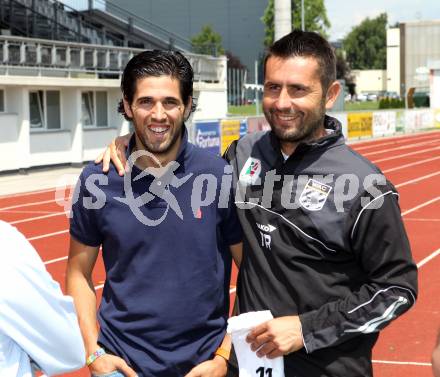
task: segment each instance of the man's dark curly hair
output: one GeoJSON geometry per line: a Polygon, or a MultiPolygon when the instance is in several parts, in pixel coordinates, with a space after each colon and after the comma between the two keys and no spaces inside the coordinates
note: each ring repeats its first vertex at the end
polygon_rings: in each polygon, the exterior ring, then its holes
{"type": "MultiPolygon", "coordinates": [[[[189,106],[189,100],[193,95],[193,70],[188,60],[180,52],[176,51],[148,50],[140,53],[132,58],[127,64],[123,72],[121,80],[121,89],[124,99],[131,105],[136,91],[137,80],[148,77],[170,76],[179,81],[181,97],[185,106],[189,106]]],[[[125,112],[122,99],[118,105],[118,112],[122,114],[127,120],[131,120],[125,112]]],[[[191,105],[190,113],[195,111],[196,105],[194,100],[191,105]]]]}

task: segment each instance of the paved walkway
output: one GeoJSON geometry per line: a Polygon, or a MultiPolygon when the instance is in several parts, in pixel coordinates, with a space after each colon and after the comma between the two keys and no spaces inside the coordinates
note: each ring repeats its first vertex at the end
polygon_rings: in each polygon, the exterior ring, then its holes
{"type": "Polygon", "coordinates": [[[31,170],[24,174],[17,173],[0,175],[0,196],[7,195],[16,194],[25,192],[43,190],[53,188],[60,184],[65,185],[66,183],[73,184],[75,183],[82,169],[83,168],[65,167],[59,167],[57,168],[49,168],[45,169],[31,170]]]}

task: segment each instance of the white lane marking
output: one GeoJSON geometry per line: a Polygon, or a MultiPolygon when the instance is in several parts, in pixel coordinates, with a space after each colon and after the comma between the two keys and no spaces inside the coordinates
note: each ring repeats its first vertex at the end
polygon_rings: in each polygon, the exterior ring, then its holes
{"type": "Polygon", "coordinates": [[[430,158],[429,159],[421,160],[408,164],[406,164],[385,170],[383,170],[383,173],[387,173],[413,166],[433,161],[439,159],[440,159],[440,156],[436,157],[430,158]]]}
{"type": "Polygon", "coordinates": [[[40,239],[57,235],[64,234],[69,232],[69,229],[65,230],[64,230],[56,232],[45,234],[42,235],[29,238],[26,239],[29,241],[36,240],[40,239]]]}
{"type": "Polygon", "coordinates": [[[51,188],[49,189],[39,190],[26,192],[20,193],[8,194],[4,195],[0,195],[0,199],[4,199],[17,197],[34,195],[49,192],[57,190],[55,188],[51,188]]]}
{"type": "MultiPolygon", "coordinates": [[[[399,166],[394,168],[388,169],[383,171],[383,173],[387,173],[398,170],[429,162],[440,159],[440,156],[435,157],[428,159],[422,160],[412,163],[399,166]]],[[[24,219],[15,221],[9,224],[16,224],[29,221],[43,219],[49,217],[56,216],[67,213],[69,212],[61,212],[35,211],[35,213],[48,213],[52,215],[29,218],[24,219]]],[[[18,208],[16,207],[27,206],[25,205],[20,205],[16,206],[1,208],[0,207],[0,211],[4,212],[17,213],[34,213],[31,211],[6,211],[9,209],[18,208]]],[[[34,205],[48,203],[53,201],[46,201],[40,202],[30,203],[26,205],[34,205]]]]}
{"type": "Polygon", "coordinates": [[[423,259],[418,263],[417,264],[418,269],[433,259],[440,254],[440,248],[439,248],[428,256],[423,259]]]}
{"type": "Polygon", "coordinates": [[[44,219],[57,216],[64,215],[69,213],[69,211],[64,211],[66,212],[61,212],[53,213],[46,215],[39,216],[31,218],[28,218],[11,222],[9,223],[12,225],[27,222],[37,220],[44,219]]]}
{"type": "Polygon", "coordinates": [[[2,213],[22,214],[47,214],[60,213],[57,211],[58,212],[52,211],[36,211],[18,210],[6,210],[4,211],[0,211],[2,213]]]}
{"type": "MultiPolygon", "coordinates": [[[[440,197],[437,197],[430,200],[408,210],[403,212],[401,216],[404,216],[426,206],[427,206],[439,200],[440,200],[440,197]]],[[[66,230],[43,235],[34,237],[27,239],[30,241],[61,234],[68,232],[70,230],[66,230]]],[[[440,172],[439,172],[413,180],[396,185],[396,187],[400,187],[419,180],[428,178],[435,175],[440,174],[440,172]]],[[[67,259],[67,256],[48,261],[44,263],[47,264],[53,263],[67,259]]],[[[426,263],[437,255],[440,249],[432,254],[436,254],[430,258],[425,262],[421,261],[422,265],[426,263]]],[[[439,219],[432,219],[434,220],[426,219],[420,219],[420,221],[436,221],[439,219]]],[[[231,290],[229,293],[236,292],[231,290]]],[[[412,220],[410,219],[404,219],[407,220],[412,220]]]]}
{"type": "Polygon", "coordinates": [[[392,144],[407,143],[411,140],[412,141],[428,139],[432,139],[432,137],[440,136],[440,131],[428,132],[430,133],[425,132],[414,134],[394,135],[378,139],[366,140],[358,141],[360,140],[348,140],[348,144],[354,146],[359,145],[360,147],[355,149],[358,150],[371,149],[371,148],[389,145],[392,144]]]}
{"type": "Polygon", "coordinates": [[[404,211],[401,215],[404,216],[417,210],[424,207],[429,205],[439,200],[440,200],[440,196],[435,198],[434,198],[417,206],[408,210],[404,211]]]}
{"type": "Polygon", "coordinates": [[[378,360],[374,360],[373,358],[372,362],[374,363],[381,364],[404,365],[423,366],[431,367],[432,365],[431,363],[421,362],[408,362],[396,361],[378,360]]]}
{"type": "Polygon", "coordinates": [[[46,265],[54,263],[65,260],[67,260],[68,256],[64,256],[64,257],[57,258],[55,259],[49,260],[43,263],[46,265]]]}
{"type": "Polygon", "coordinates": [[[364,156],[368,156],[376,154],[381,154],[389,152],[391,152],[399,150],[408,149],[416,147],[423,146],[436,143],[440,143],[440,139],[436,139],[432,140],[419,143],[412,144],[412,143],[406,145],[393,148],[383,149],[373,152],[365,153],[361,154],[364,156]]]}
{"type": "Polygon", "coordinates": [[[405,218],[405,221],[411,221],[428,222],[440,222],[440,218],[405,218]]]}
{"type": "MultiPolygon", "coordinates": [[[[400,215],[404,216],[421,208],[440,200],[440,196],[430,200],[410,209],[409,209],[400,215]]],[[[66,233],[70,230],[65,230],[63,231],[57,232],[44,235],[38,236],[31,238],[28,239],[29,241],[42,238],[49,237],[55,235],[66,233]]],[[[439,221],[439,219],[417,219],[405,218],[405,220],[424,221],[439,221]]],[[[59,258],[60,261],[68,258],[66,257],[68,256],[59,258]]],[[[54,263],[59,260],[52,260],[55,262],[48,261],[47,263],[54,263]]]]}
{"type": "Polygon", "coordinates": [[[407,185],[410,184],[418,182],[422,180],[428,179],[435,176],[440,174],[440,171],[433,173],[414,179],[408,181],[395,185],[396,188],[402,187],[407,185]]]}
{"type": "Polygon", "coordinates": [[[440,148],[440,147],[436,147],[434,148],[423,149],[421,150],[412,152],[399,155],[385,158],[380,159],[376,160],[372,160],[373,163],[376,164],[381,162],[388,161],[401,158],[404,157],[412,156],[418,154],[433,151],[439,150],[440,148]]]}
{"type": "Polygon", "coordinates": [[[8,210],[18,208],[37,205],[51,203],[56,201],[53,198],[52,200],[48,200],[36,202],[26,203],[12,206],[0,208],[0,211],[8,210]]]}

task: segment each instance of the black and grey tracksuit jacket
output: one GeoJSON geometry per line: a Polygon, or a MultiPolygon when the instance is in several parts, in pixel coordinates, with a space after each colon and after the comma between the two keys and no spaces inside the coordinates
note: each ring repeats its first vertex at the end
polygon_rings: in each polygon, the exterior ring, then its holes
{"type": "Polygon", "coordinates": [[[383,176],[379,169],[345,144],[340,125],[336,119],[327,116],[325,120],[328,136],[309,144],[301,143],[286,161],[282,155],[279,143],[272,132],[261,132],[247,135],[231,145],[225,155],[233,167],[239,217],[245,234],[243,259],[239,274],[237,292],[239,313],[269,309],[275,317],[298,314],[302,325],[304,348],[285,357],[286,377],[313,377],[318,376],[363,377],[372,375],[371,352],[379,331],[414,304],[417,293],[417,272],[401,217],[396,189],[383,176]]]}

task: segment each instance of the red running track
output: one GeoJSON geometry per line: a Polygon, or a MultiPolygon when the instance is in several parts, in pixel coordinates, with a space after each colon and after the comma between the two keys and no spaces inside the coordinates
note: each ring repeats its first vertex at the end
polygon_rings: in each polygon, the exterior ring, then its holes
{"type": "MultiPolygon", "coordinates": [[[[440,260],[438,256],[440,252],[440,177],[440,131],[431,132],[352,143],[353,148],[378,165],[399,190],[402,214],[411,244],[414,258],[419,267],[419,298],[414,308],[383,330],[373,352],[374,372],[375,377],[432,377],[430,358],[440,323],[440,303],[438,299],[440,288],[440,260]]],[[[68,219],[65,213],[65,208],[55,202],[54,190],[42,191],[0,197],[0,218],[16,226],[30,241],[38,251],[48,270],[64,289],[65,270],[69,239],[68,230],[68,219]]],[[[106,275],[100,258],[94,272],[94,281],[99,294],[106,275]]],[[[87,369],[64,375],[71,377],[85,377],[89,375],[87,369]]],[[[231,300],[235,295],[236,271],[234,271],[231,287],[231,300]]],[[[66,192],[66,198],[71,194],[66,192]]]]}

